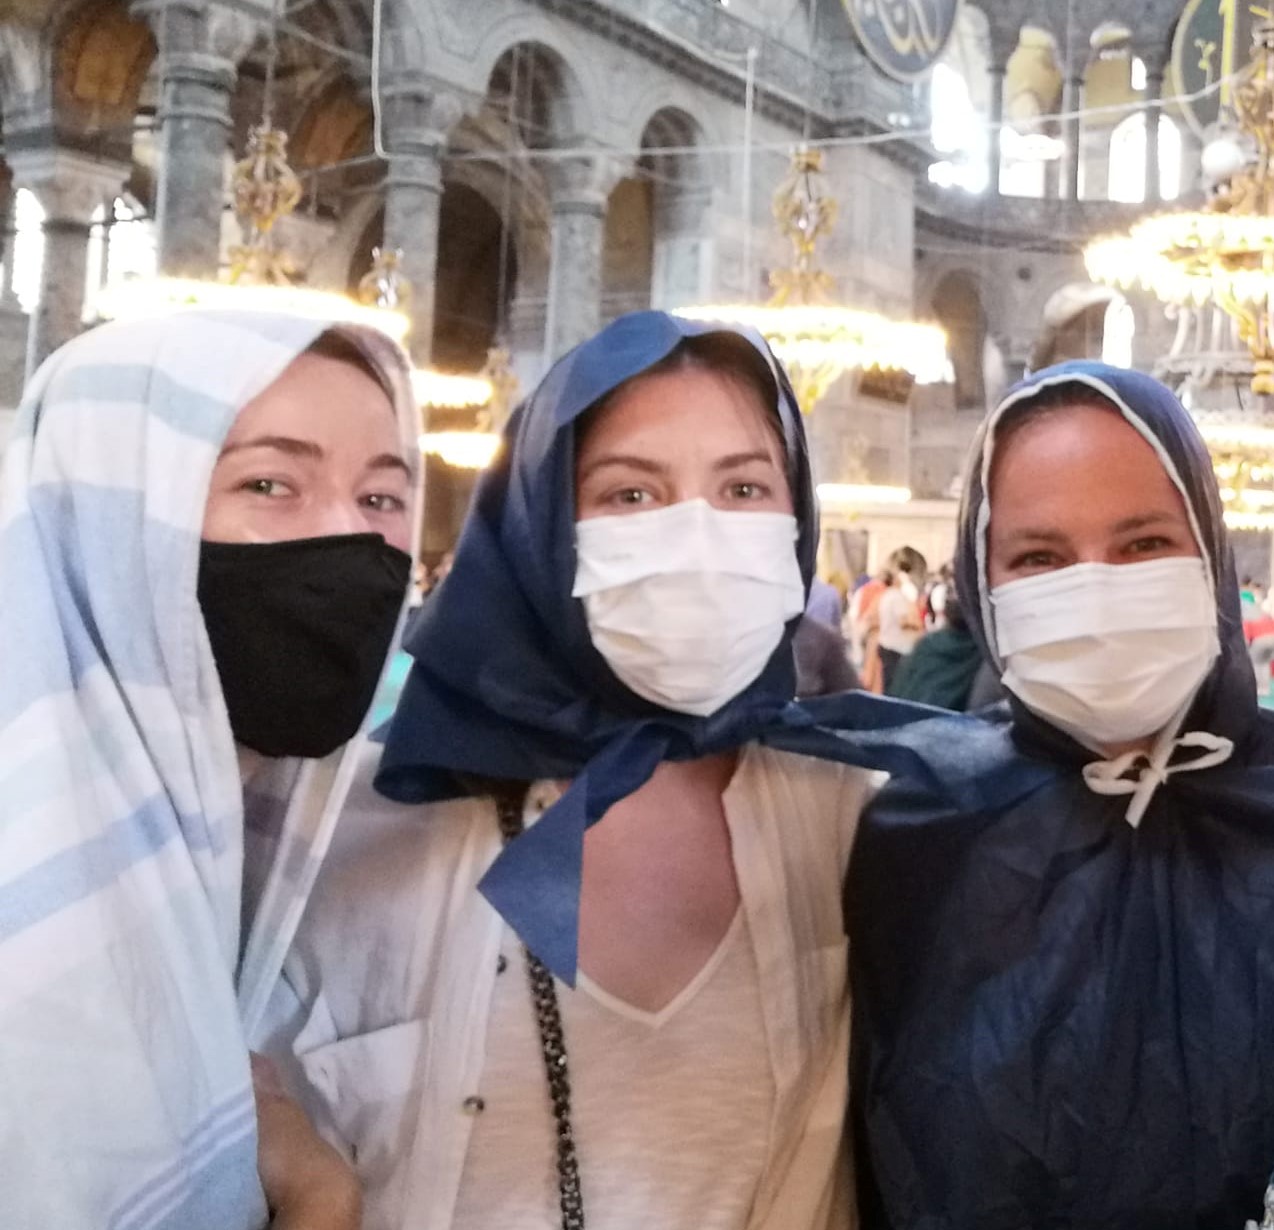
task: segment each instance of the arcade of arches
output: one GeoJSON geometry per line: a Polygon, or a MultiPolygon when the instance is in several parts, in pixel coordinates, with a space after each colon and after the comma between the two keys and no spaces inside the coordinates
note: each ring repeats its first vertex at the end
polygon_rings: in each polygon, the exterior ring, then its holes
{"type": "MultiPolygon", "coordinates": [[[[378,55],[370,0],[12,0],[0,6],[0,107],[3,113],[6,240],[0,289],[0,417],[17,402],[24,378],[51,349],[93,320],[101,287],[158,273],[216,277],[239,233],[227,196],[228,173],[265,110],[286,133],[305,197],[279,233],[307,285],[351,291],[369,268],[373,247],[400,248],[411,287],[415,359],[452,371],[476,371],[493,345],[506,347],[524,389],[565,349],[620,313],[642,307],[764,300],[768,273],[787,259],[769,209],[791,148],[804,137],[820,143],[840,218],[822,256],[840,302],[944,325],[950,341],[951,381],[905,389],[846,376],[817,407],[810,421],[820,479],[910,487],[912,523],[881,530],[874,553],[903,532],[938,555],[950,529],[949,497],[977,416],[1025,368],[1070,355],[1116,355],[1147,369],[1170,347],[1173,327],[1155,303],[1090,286],[1079,255],[1086,240],[1172,198],[1200,198],[1203,133],[1173,97],[1172,44],[1183,0],[963,0],[946,48],[921,76],[901,81],[875,65],[839,0],[584,0],[568,7],[542,0],[382,0],[378,55]]],[[[439,554],[456,530],[473,478],[431,459],[428,552],[439,554]]]]}

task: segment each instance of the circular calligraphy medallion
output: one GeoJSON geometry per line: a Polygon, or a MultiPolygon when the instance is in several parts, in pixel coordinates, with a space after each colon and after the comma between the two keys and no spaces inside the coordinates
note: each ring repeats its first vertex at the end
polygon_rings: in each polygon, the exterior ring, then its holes
{"type": "Polygon", "coordinates": [[[911,80],[925,73],[943,52],[955,26],[961,0],[842,0],[845,6],[861,45],[877,66],[888,75],[901,80],[911,80]]]}

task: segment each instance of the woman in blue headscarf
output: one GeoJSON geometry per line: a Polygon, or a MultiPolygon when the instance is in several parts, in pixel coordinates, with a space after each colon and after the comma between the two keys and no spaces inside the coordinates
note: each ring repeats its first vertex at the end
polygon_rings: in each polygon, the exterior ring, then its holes
{"type": "Polygon", "coordinates": [[[1042,370],[1012,390],[988,419],[975,446],[962,507],[958,581],[971,627],[1009,692],[1008,753],[995,773],[1030,765],[1043,775],[995,806],[955,807],[916,782],[892,781],[873,806],[855,848],[846,901],[854,954],[857,1119],[874,1182],[863,1224],[899,1230],[1065,1226],[1119,1230],[1239,1227],[1258,1211],[1274,1149],[1274,938],[1274,723],[1258,710],[1239,617],[1238,589],[1209,456],[1190,418],[1167,389],[1149,377],[1088,362],[1042,370]]]}
{"type": "MultiPolygon", "coordinates": [[[[846,1224],[849,1183],[840,1158],[849,1036],[840,883],[870,776],[860,767],[917,767],[955,718],[862,696],[796,705],[791,640],[813,571],[817,524],[803,429],[789,385],[759,336],[649,312],[623,318],[561,360],[509,426],[504,451],[481,481],[448,578],[423,610],[407,644],[416,659],[379,764],[367,763],[287,968],[304,1026],[295,1042],[327,1130],[350,1149],[366,1188],[367,1229],[577,1226],[581,1204],[589,1227],[817,1227],[846,1224]],[[849,731],[927,718],[891,741],[849,731]]],[[[978,755],[943,775],[973,792],[978,755]]]]}

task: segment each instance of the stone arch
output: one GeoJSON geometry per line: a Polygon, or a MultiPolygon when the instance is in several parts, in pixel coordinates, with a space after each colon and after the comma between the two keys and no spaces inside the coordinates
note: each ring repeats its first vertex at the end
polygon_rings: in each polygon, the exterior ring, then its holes
{"type": "Polygon", "coordinates": [[[520,41],[511,44],[496,58],[486,78],[485,98],[499,106],[502,102],[521,146],[530,149],[544,149],[577,134],[581,100],[578,79],[556,49],[538,41],[520,41]]]}
{"type": "Polygon", "coordinates": [[[316,197],[314,208],[326,214],[339,214],[344,197],[357,188],[368,187],[383,173],[378,164],[353,165],[323,173],[324,168],[334,167],[371,152],[373,143],[373,110],[349,74],[339,69],[331,73],[312,91],[300,110],[289,141],[289,158],[292,166],[306,182],[307,191],[316,197]]]}
{"type": "Polygon", "coordinates": [[[703,144],[703,129],[687,111],[667,105],[650,115],[641,132],[638,172],[650,189],[650,303],[667,309],[701,301],[710,284],[711,243],[707,233],[706,214],[711,201],[712,174],[703,157],[684,152],[703,144]]]}
{"type": "Polygon", "coordinates": [[[61,142],[131,162],[134,118],[149,73],[158,51],[148,23],[132,15],[125,0],[88,0],[65,12],[51,29],[52,107],[55,130],[61,142]]]}
{"type": "Polygon", "coordinates": [[[564,45],[559,31],[543,22],[522,20],[500,24],[479,51],[475,60],[482,92],[487,98],[508,88],[504,83],[512,80],[514,66],[518,66],[519,91],[525,91],[525,112],[530,128],[544,132],[549,139],[541,144],[559,142],[588,132],[591,118],[600,114],[599,91],[587,83],[577,64],[574,49],[564,45]]]}
{"type": "Polygon", "coordinates": [[[1112,288],[1085,282],[1067,282],[1053,291],[1046,301],[1041,316],[1041,327],[1032,351],[1030,367],[1034,370],[1070,359],[1099,359],[1102,354],[1107,309],[1112,300],[1120,296],[1112,288]]]}

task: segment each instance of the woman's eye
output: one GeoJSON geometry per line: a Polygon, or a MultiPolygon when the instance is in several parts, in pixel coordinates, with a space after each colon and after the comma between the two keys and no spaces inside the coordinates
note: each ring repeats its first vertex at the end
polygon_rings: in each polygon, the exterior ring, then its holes
{"type": "Polygon", "coordinates": [[[1042,569],[1059,566],[1058,558],[1052,551],[1038,550],[1024,553],[1013,559],[1010,565],[1011,570],[1042,569]]]}
{"type": "Polygon", "coordinates": [[[639,488],[625,488],[614,493],[610,498],[611,502],[627,506],[636,506],[644,503],[650,498],[647,492],[639,488]]]}
{"type": "Polygon", "coordinates": [[[1137,540],[1129,545],[1126,549],[1129,554],[1148,554],[1172,548],[1174,544],[1164,536],[1148,536],[1137,540]]]}
{"type": "Polygon", "coordinates": [[[239,489],[250,493],[267,497],[277,497],[287,493],[287,489],[284,484],[277,480],[265,478],[254,478],[241,483],[239,489]]]}
{"type": "Polygon", "coordinates": [[[372,493],[362,497],[361,501],[365,506],[377,512],[396,513],[405,511],[407,506],[405,500],[400,497],[387,493],[372,493]]]}
{"type": "Polygon", "coordinates": [[[770,495],[769,487],[757,482],[744,481],[731,484],[728,492],[732,498],[745,501],[764,499],[770,495]]]}

